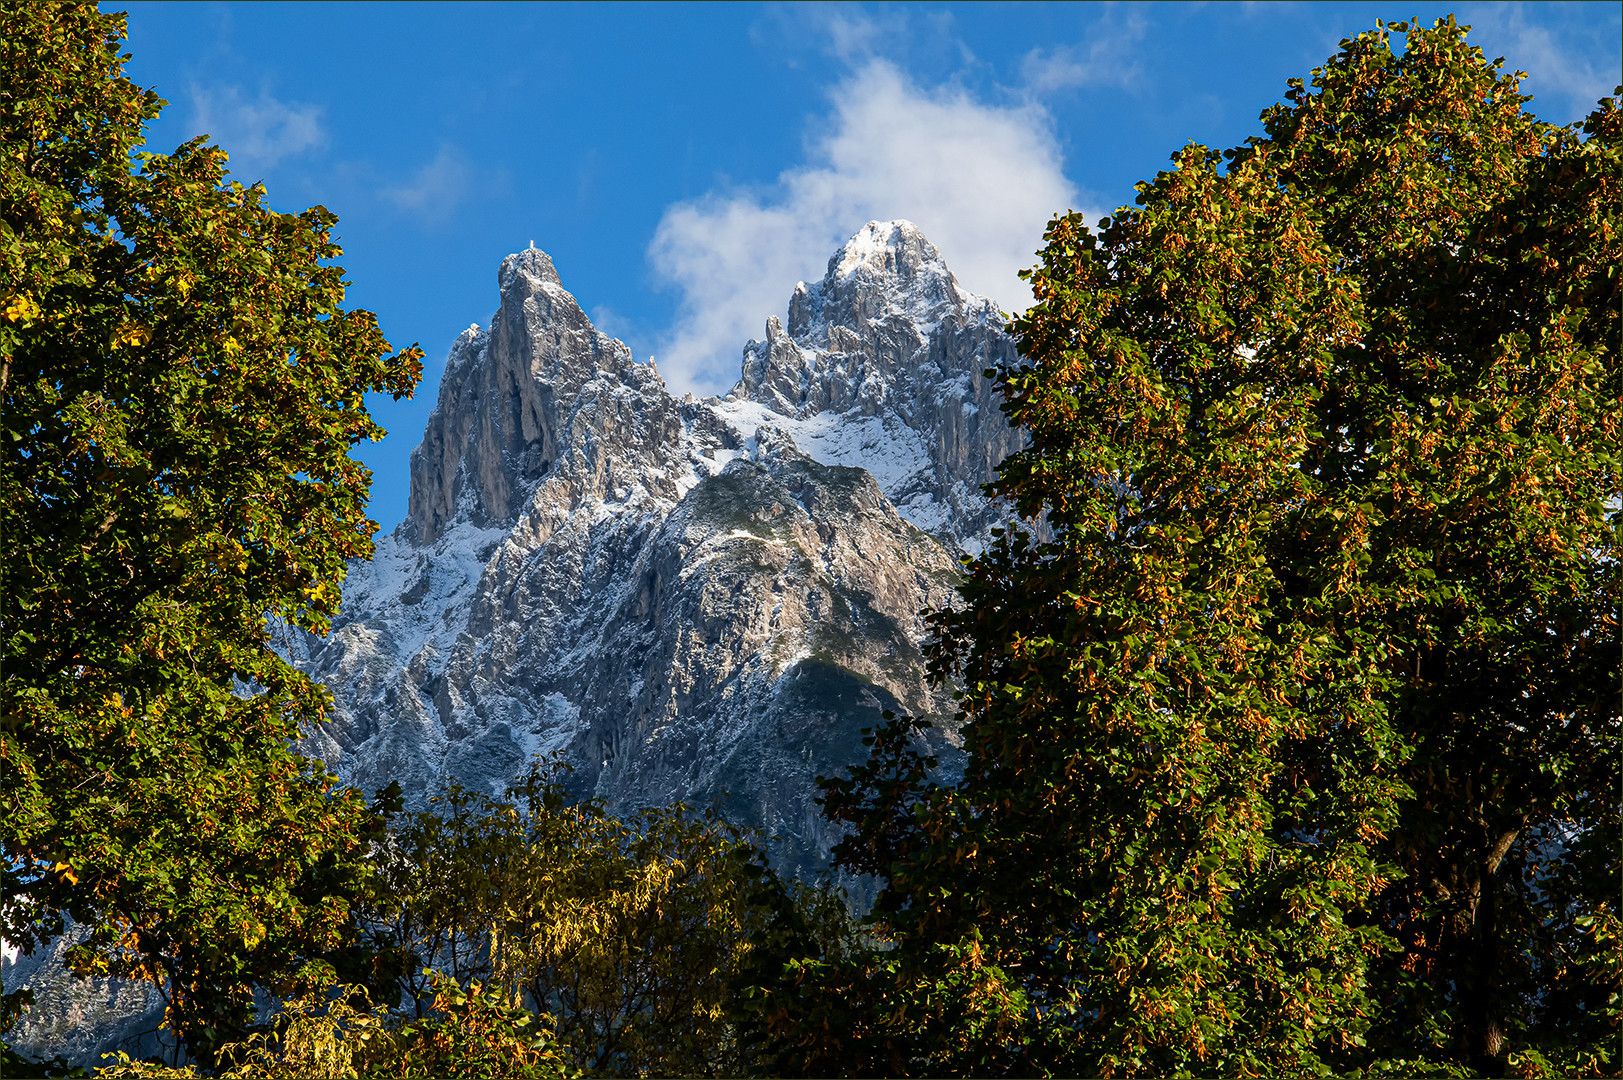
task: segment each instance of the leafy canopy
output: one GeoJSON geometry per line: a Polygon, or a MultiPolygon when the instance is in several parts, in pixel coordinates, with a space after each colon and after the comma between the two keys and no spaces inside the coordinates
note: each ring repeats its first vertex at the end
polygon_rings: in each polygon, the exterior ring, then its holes
{"type": "MultiPolygon", "coordinates": [[[[403,1024],[383,1006],[371,1006],[364,989],[344,984],[329,985],[285,1001],[269,1026],[221,1049],[217,1056],[221,1067],[212,1074],[220,1080],[273,1080],[310,1077],[338,1080],[361,1078],[381,1080],[441,1080],[464,1077],[485,1080],[569,1080],[582,1074],[568,1064],[555,1036],[546,1023],[474,983],[465,988],[441,973],[428,973],[435,993],[430,1017],[403,1024]]],[[[99,1080],[198,1080],[207,1075],[192,1064],[176,1067],[153,1061],[134,1061],[121,1052],[94,1073],[99,1080]]]]}
{"type": "Polygon", "coordinates": [[[543,1017],[571,1065],[596,1076],[737,1076],[751,1072],[762,1055],[754,986],[780,977],[785,959],[841,950],[849,919],[841,899],[828,891],[787,883],[766,865],[760,848],[713,812],[693,816],[682,805],[649,809],[621,821],[594,800],[571,803],[556,773],[537,764],[499,800],[450,785],[431,810],[398,819],[377,856],[380,886],[358,911],[380,968],[396,974],[398,985],[383,992],[412,1004],[408,1016],[429,1016],[438,971],[462,987],[483,986],[486,995],[543,1017]]]}
{"type": "MultiPolygon", "coordinates": [[[[356,913],[373,966],[371,987],[314,979],[257,1030],[218,1049],[215,1069],[225,1080],[275,1076],[396,1077],[737,1076],[760,1072],[771,1037],[762,1030],[758,986],[783,980],[786,962],[846,949],[851,925],[843,903],[829,891],[787,884],[765,865],[760,849],[712,813],[695,817],[679,806],[649,810],[629,820],[614,819],[598,802],[570,803],[555,771],[537,763],[498,800],[449,784],[431,810],[402,815],[396,786],[379,803],[393,826],[373,850],[378,872],[356,913]]],[[[196,1078],[200,1071],[124,1058],[97,1076],[196,1078]]]]}
{"type": "Polygon", "coordinates": [[[363,405],[366,392],[410,393],[420,374],[419,349],[393,353],[369,312],[346,309],[332,214],[319,207],[294,215],[268,210],[263,188],[226,181],[226,154],[197,138],[167,155],[142,151],[144,126],[164,103],[122,76],[124,20],[85,3],[39,3],[0,8],[0,266],[0,494],[5,532],[0,610],[0,844],[4,858],[0,935],[30,949],[61,929],[60,912],[95,930],[78,953],[79,970],[153,980],[168,994],[171,1025],[198,1049],[246,1023],[254,983],[277,985],[342,938],[359,878],[367,809],[287,744],[326,709],[326,694],[272,651],[273,625],[325,633],[349,559],[370,557],[373,525],[364,514],[369,475],[347,450],[383,434],[363,405]]]}
{"type": "Polygon", "coordinates": [[[852,828],[837,860],[882,882],[872,926],[896,947],[821,976],[830,992],[784,994],[780,1017],[813,1069],[1082,1075],[1563,1074],[1616,1070],[1619,1011],[1619,486],[1620,118],[1613,98],[1572,129],[1538,122],[1516,84],[1450,20],[1362,33],[1262,116],[1264,133],[1223,154],[1192,144],[1096,232],[1074,213],[1053,220],[1032,281],[1037,303],[1014,323],[1022,360],[1000,371],[1009,418],[1030,435],[992,487],[1028,519],[1045,518],[1053,541],[1009,533],[971,564],[960,609],[937,615],[932,672],[961,682],[968,768],[957,786],[934,784],[905,721],[877,732],[870,762],[827,786],[826,812],[852,828]]]}

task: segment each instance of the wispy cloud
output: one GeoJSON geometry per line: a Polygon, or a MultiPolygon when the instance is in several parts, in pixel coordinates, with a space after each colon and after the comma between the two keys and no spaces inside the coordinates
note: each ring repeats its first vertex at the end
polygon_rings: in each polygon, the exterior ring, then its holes
{"type": "Polygon", "coordinates": [[[1563,25],[1563,4],[1494,3],[1470,5],[1460,12],[1460,21],[1472,25],[1471,39],[1490,56],[1505,55],[1507,69],[1527,71],[1524,91],[1538,96],[1533,107],[1544,119],[1560,122],[1587,114],[1599,98],[1610,95],[1619,82],[1619,59],[1618,8],[1612,4],[1613,33],[1597,37],[1592,21],[1570,30],[1563,25]],[[1561,98],[1562,115],[1539,106],[1558,104],[1546,101],[1550,96],[1561,98]]]}
{"type": "Polygon", "coordinates": [[[1034,49],[1022,61],[1022,74],[1027,88],[1038,95],[1073,89],[1115,87],[1130,89],[1140,84],[1143,76],[1137,49],[1146,32],[1145,20],[1137,10],[1130,11],[1123,19],[1118,9],[1112,8],[1087,31],[1082,43],[1062,45],[1050,50],[1034,49]]]}
{"type": "Polygon", "coordinates": [[[193,84],[190,89],[194,129],[209,136],[230,155],[232,172],[240,178],[257,179],[260,172],[274,167],[285,159],[324,146],[327,140],[321,106],[282,102],[263,90],[254,98],[246,97],[240,87],[228,85],[208,86],[193,84]]]}
{"type": "Polygon", "coordinates": [[[826,13],[823,27],[830,48],[835,55],[847,61],[865,60],[879,53],[888,41],[904,39],[908,28],[908,13],[902,10],[871,13],[855,8],[813,6],[809,11],[815,13],[826,13]]]}
{"type": "Polygon", "coordinates": [[[769,6],[751,28],[751,37],[758,45],[784,53],[793,67],[793,54],[809,48],[855,67],[873,58],[886,58],[904,65],[908,56],[960,55],[964,50],[951,10],[931,9],[908,5],[875,9],[833,4],[769,6]]]}
{"type": "Polygon", "coordinates": [[[416,216],[425,224],[437,224],[449,219],[457,207],[469,194],[473,179],[473,170],[464,152],[452,142],[441,143],[435,158],[412,174],[406,183],[384,187],[379,194],[403,212],[416,216]]]}
{"type": "Polygon", "coordinates": [[[832,92],[832,111],[808,145],[806,164],[785,172],[765,191],[722,191],[668,208],[648,252],[656,274],[681,292],[678,320],[659,348],[660,368],[676,388],[706,393],[723,390],[736,380],[739,348],[750,336],[760,336],[766,315],[783,312],[795,281],[819,279],[832,251],[870,219],[913,220],[936,245],[964,285],[1013,309],[1029,304],[1029,290],[1015,275],[1032,263],[1047,219],[1075,203],[1076,191],[1063,174],[1062,156],[1047,112],[1038,104],[986,104],[961,88],[922,89],[889,61],[869,58],[832,92]]]}

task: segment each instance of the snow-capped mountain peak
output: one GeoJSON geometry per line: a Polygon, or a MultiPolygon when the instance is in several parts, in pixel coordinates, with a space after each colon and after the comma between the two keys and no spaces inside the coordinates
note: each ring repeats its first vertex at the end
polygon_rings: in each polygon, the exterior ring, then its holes
{"type": "Polygon", "coordinates": [[[828,279],[841,280],[860,274],[894,283],[896,287],[905,288],[928,277],[955,284],[955,280],[937,250],[913,223],[903,220],[885,222],[871,221],[851,237],[829,260],[828,279]]]}
{"type": "Polygon", "coordinates": [[[870,468],[900,512],[920,528],[959,546],[972,547],[998,513],[979,493],[1015,443],[984,370],[1014,357],[997,304],[962,289],[936,249],[910,221],[869,222],[834,254],[820,283],[797,285],[790,300],[787,332],[774,317],[767,320],[765,339],[748,342],[743,351],[740,380],[717,409],[741,429],[761,420],[760,408],[775,414],[806,452],[821,462],[870,468]]]}
{"type": "Polygon", "coordinates": [[[562,288],[561,280],[549,255],[532,245],[528,249],[505,256],[498,274],[499,285],[504,294],[509,287],[511,279],[517,275],[522,274],[533,279],[538,286],[550,285],[562,288]]]}
{"type": "Polygon", "coordinates": [[[787,329],[774,317],[743,351],[740,382],[725,399],[673,399],[656,370],[595,329],[544,253],[531,247],[502,261],[497,314],[456,339],[422,445],[412,455],[411,515],[351,577],[332,637],[309,641],[300,662],[334,690],[337,718],[309,747],[367,791],[393,780],[426,796],[443,778],[498,791],[534,753],[558,752],[574,765],[576,782],[620,809],[680,799],[699,803],[728,791],[739,819],[785,837],[781,860],[806,869],[819,864],[833,838],[811,802],[816,774],[833,772],[861,753],[857,731],[886,707],[951,721],[952,702],[924,678],[922,609],[951,604],[959,551],[973,548],[1001,513],[979,490],[1016,442],[981,371],[1014,356],[997,307],[960,289],[934,247],[909,222],[869,223],[836,253],[822,282],[795,290],[787,329]]]}
{"type": "Polygon", "coordinates": [[[832,347],[828,335],[836,327],[861,335],[871,323],[899,319],[927,326],[940,320],[947,311],[961,312],[970,307],[990,308],[993,318],[1002,321],[991,302],[963,291],[938,251],[912,222],[904,221],[870,222],[833,253],[821,282],[797,284],[788,307],[789,337],[818,348],[832,347]]]}

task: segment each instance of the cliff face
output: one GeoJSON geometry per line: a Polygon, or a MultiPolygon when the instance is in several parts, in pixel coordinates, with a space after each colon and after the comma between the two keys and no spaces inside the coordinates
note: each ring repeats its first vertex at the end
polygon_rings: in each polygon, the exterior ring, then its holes
{"type": "Polygon", "coordinates": [[[4,1036],[14,1050],[37,1061],[57,1057],[88,1068],[106,1066],[101,1055],[123,1051],[136,1059],[157,1056],[169,1060],[177,1053],[174,1041],[162,1027],[165,1004],[159,992],[150,984],[103,978],[78,979],[66,967],[67,951],[85,937],[85,931],[69,923],[68,931],[28,957],[6,951],[0,962],[0,980],[7,992],[26,987],[34,991],[34,1002],[4,1036]]]}
{"type": "Polygon", "coordinates": [[[643,454],[665,455],[679,446],[682,424],[656,370],[634,362],[628,347],[599,333],[561,282],[548,255],[533,249],[506,258],[499,272],[501,305],[488,328],[471,327],[453,346],[423,441],[412,453],[410,507],[402,538],[418,546],[432,546],[454,525],[507,527],[526,515],[574,512],[586,500],[613,494],[616,481],[652,480],[660,496],[675,497],[674,486],[658,483],[657,468],[627,468],[629,460],[649,465],[643,454]],[[538,483],[564,475],[575,482],[537,491],[538,483]]]}
{"type": "Polygon", "coordinates": [[[501,305],[488,328],[471,327],[453,347],[422,445],[413,453],[410,516],[348,581],[343,615],[330,639],[307,641],[298,659],[335,692],[336,719],[307,746],[368,792],[393,780],[423,798],[447,778],[497,792],[536,754],[558,754],[573,765],[573,784],[620,810],[679,800],[699,805],[724,796],[732,816],[776,836],[781,864],[803,871],[822,865],[833,839],[814,807],[815,779],[863,758],[859,732],[888,708],[936,717],[953,742],[951,698],[927,686],[920,647],[927,630],[920,611],[952,603],[959,552],[973,549],[1000,512],[978,492],[1016,442],[981,371],[1014,353],[995,305],[962,291],[932,246],[910,223],[870,223],[833,256],[823,281],[795,288],[787,328],[769,318],[764,339],[744,346],[740,381],[725,399],[673,399],[654,366],[594,329],[546,256],[534,249],[508,257],[500,270],[501,305]]]}
{"type": "MultiPolygon", "coordinates": [[[[1015,354],[995,305],[962,291],[932,246],[910,223],[870,223],[834,255],[821,282],[795,287],[786,330],[775,317],[743,351],[741,380],[724,399],[673,399],[655,368],[596,330],[541,251],[512,254],[499,269],[500,307],[487,328],[471,327],[453,346],[422,444],[413,452],[409,517],[346,582],[344,610],[329,638],[293,641],[293,658],[334,691],[335,717],[303,747],[367,792],[397,780],[418,808],[447,779],[497,794],[538,754],[557,754],[573,766],[572,783],[623,812],[645,805],[722,799],[731,819],[766,832],[779,867],[804,874],[822,867],[836,838],[817,812],[815,779],[865,758],[859,735],[888,708],[939,720],[935,750],[954,768],[953,701],[927,684],[921,650],[927,628],[920,611],[952,604],[960,551],[973,551],[1001,514],[978,490],[1016,443],[982,370],[1015,354]]],[[[61,967],[71,934],[32,956],[4,962],[5,987],[33,986],[37,1004],[9,1037],[24,1052],[95,1066],[106,1049],[159,1053],[162,1000],[150,988],[107,980],[75,981],[61,967]]]]}

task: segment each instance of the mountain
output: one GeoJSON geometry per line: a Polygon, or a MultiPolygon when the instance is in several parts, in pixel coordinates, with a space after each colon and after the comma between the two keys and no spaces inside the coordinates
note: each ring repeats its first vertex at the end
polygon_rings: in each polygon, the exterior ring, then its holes
{"type": "Polygon", "coordinates": [[[155,1056],[170,1058],[176,1045],[161,1028],[166,1005],[155,987],[148,983],[104,978],[78,979],[66,967],[68,949],[85,938],[87,929],[68,923],[67,931],[30,955],[21,955],[7,946],[0,962],[0,981],[7,992],[23,988],[32,989],[35,999],[24,1014],[3,1036],[14,1050],[37,1061],[57,1057],[88,1069],[107,1065],[101,1055],[122,1051],[137,1059],[155,1056]]]}
{"type": "Polygon", "coordinates": [[[910,222],[871,223],[835,253],[821,282],[795,287],[785,328],[775,316],[743,350],[740,381],[724,399],[673,398],[655,367],[595,329],[545,254],[533,248],[504,259],[498,276],[501,304],[487,327],[472,326],[453,346],[422,444],[412,454],[409,516],[349,578],[343,611],[329,639],[301,641],[298,662],[333,689],[337,711],[306,748],[368,792],[393,780],[421,798],[448,779],[497,792],[536,754],[559,754],[573,766],[572,784],[621,811],[679,800],[698,806],[723,797],[733,818],[774,835],[781,865],[805,872],[823,864],[833,839],[813,802],[816,777],[863,758],[859,732],[888,708],[937,718],[947,744],[955,740],[950,696],[928,687],[920,645],[928,631],[920,612],[952,603],[960,553],[975,550],[1000,511],[979,490],[1016,443],[982,371],[1015,355],[996,305],[961,289],[936,250],[910,222]]]}
{"type": "MultiPolygon", "coordinates": [[[[925,680],[922,610],[952,604],[960,553],[976,551],[1001,511],[979,491],[1016,442],[982,370],[1015,357],[996,305],[961,289],[936,250],[911,223],[870,223],[833,255],[821,282],[794,288],[786,327],[769,317],[763,339],[744,346],[739,383],[722,399],[673,398],[656,368],[595,329],[545,254],[533,248],[505,258],[499,272],[500,306],[487,327],[472,326],[453,345],[422,443],[412,454],[409,514],[367,563],[353,566],[331,636],[288,640],[291,657],[332,689],[337,709],[303,747],[367,792],[397,780],[417,809],[446,779],[498,794],[536,753],[561,755],[580,795],[599,795],[618,811],[682,800],[699,807],[721,798],[730,819],[767,832],[778,867],[803,874],[824,867],[834,836],[817,811],[815,779],[865,757],[859,734],[887,708],[935,718],[938,753],[954,767],[953,700],[925,680]]],[[[94,1066],[106,1050],[160,1051],[162,999],[147,985],[70,978],[61,966],[72,932],[36,953],[0,964],[5,988],[33,987],[37,1003],[7,1037],[22,1052],[94,1066]]]]}

